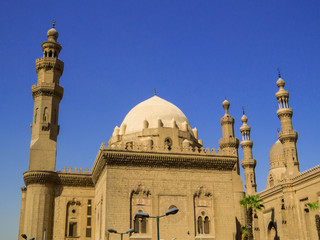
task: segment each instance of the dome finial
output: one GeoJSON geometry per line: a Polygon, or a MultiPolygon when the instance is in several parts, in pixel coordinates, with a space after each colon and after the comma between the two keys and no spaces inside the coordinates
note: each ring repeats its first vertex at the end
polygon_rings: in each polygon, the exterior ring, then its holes
{"type": "Polygon", "coordinates": [[[245,115],[245,107],[243,106],[242,105],[243,115],[245,115]]]}
{"type": "Polygon", "coordinates": [[[56,28],[55,27],[56,20],[54,18],[52,21],[52,28],[56,28]]]}
{"type": "Polygon", "coordinates": [[[156,88],[154,88],[154,96],[156,96],[156,88]]]}
{"type": "Polygon", "coordinates": [[[278,75],[280,79],[281,77],[280,68],[276,69],[278,70],[278,75]]]}

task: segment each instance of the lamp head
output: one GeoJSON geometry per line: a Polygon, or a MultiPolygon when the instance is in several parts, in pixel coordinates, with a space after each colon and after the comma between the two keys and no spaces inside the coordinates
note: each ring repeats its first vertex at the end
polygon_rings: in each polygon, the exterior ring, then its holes
{"type": "Polygon", "coordinates": [[[110,229],[109,227],[108,232],[113,233],[117,233],[117,231],[115,229],[111,228],[110,229]]]}
{"type": "Polygon", "coordinates": [[[127,229],[126,234],[134,232],[134,229],[133,228],[128,230],[127,229]]]}
{"type": "Polygon", "coordinates": [[[179,210],[178,208],[171,208],[173,209],[168,209],[170,210],[166,211],[165,215],[168,216],[168,215],[172,215],[176,214],[179,210]]]}
{"type": "Polygon", "coordinates": [[[21,234],[21,237],[25,239],[27,239],[27,235],[25,234],[21,234]]]}
{"type": "Polygon", "coordinates": [[[139,212],[137,213],[136,213],[135,217],[144,217],[149,218],[149,214],[147,213],[139,212]]]}

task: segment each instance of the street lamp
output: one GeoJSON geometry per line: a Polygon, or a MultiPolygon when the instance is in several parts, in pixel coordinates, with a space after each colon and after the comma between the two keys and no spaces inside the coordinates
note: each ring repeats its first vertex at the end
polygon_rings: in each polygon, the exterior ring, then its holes
{"type": "MultiPolygon", "coordinates": [[[[25,239],[27,239],[27,235],[25,234],[21,234],[21,237],[25,239]]],[[[36,238],[32,237],[28,240],[36,240],[34,239],[36,238]]]]}
{"type": "Polygon", "coordinates": [[[166,211],[164,215],[158,216],[149,216],[149,214],[147,213],[140,212],[136,213],[135,217],[140,217],[144,218],[142,217],[151,218],[156,218],[157,222],[157,240],[160,240],[159,231],[159,218],[164,217],[169,215],[173,215],[177,213],[180,210],[177,208],[172,208],[167,211],[166,211]]]}
{"type": "Polygon", "coordinates": [[[130,229],[123,233],[119,233],[115,230],[116,229],[110,228],[109,227],[108,232],[118,234],[120,234],[121,238],[121,240],[123,240],[123,234],[128,234],[134,232],[134,229],[130,229]]]}

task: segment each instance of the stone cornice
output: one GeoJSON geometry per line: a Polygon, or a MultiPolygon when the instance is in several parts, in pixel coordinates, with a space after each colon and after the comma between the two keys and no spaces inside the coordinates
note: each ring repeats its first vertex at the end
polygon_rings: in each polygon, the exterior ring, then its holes
{"type": "Polygon", "coordinates": [[[43,58],[36,59],[36,69],[37,75],[39,71],[43,69],[46,71],[47,71],[51,70],[56,71],[60,73],[60,75],[62,75],[64,68],[64,62],[56,58],[42,57],[43,58]]]}
{"type": "Polygon", "coordinates": [[[26,185],[27,186],[31,184],[43,184],[41,185],[50,184],[67,186],[84,187],[94,187],[91,174],[74,174],[57,172],[45,171],[29,171],[24,173],[23,178],[24,176],[24,181],[26,185]]]}
{"type": "Polygon", "coordinates": [[[63,87],[60,86],[54,83],[39,83],[32,86],[32,93],[33,99],[34,99],[39,96],[56,96],[61,100],[63,96],[63,87]]]}
{"type": "Polygon", "coordinates": [[[58,172],[59,181],[59,185],[60,184],[64,186],[86,187],[94,187],[94,184],[92,180],[92,175],[90,174],[76,174],[64,173],[58,172]]]}
{"type": "Polygon", "coordinates": [[[237,156],[220,156],[214,155],[208,156],[187,154],[171,153],[173,154],[162,153],[142,152],[138,152],[119,150],[100,149],[93,168],[92,173],[93,182],[95,183],[98,179],[105,165],[112,166],[130,166],[139,167],[162,168],[194,169],[210,169],[227,171],[231,171],[237,161],[237,156]]]}
{"type": "Polygon", "coordinates": [[[58,181],[58,176],[56,172],[46,171],[28,171],[23,174],[24,181],[26,185],[27,186],[31,184],[56,184],[58,181]]]}

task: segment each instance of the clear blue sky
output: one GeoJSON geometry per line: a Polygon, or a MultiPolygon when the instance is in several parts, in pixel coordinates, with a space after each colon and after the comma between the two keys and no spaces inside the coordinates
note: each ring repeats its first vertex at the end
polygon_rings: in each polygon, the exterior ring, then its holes
{"type": "MultiPolygon", "coordinates": [[[[320,131],[319,91],[320,85],[320,28],[320,1],[281,1],[277,0],[259,1],[188,1],[169,0],[157,1],[146,0],[110,1],[0,1],[0,76],[1,86],[0,90],[1,134],[0,140],[2,171],[1,175],[0,226],[1,239],[17,239],[21,193],[19,188],[24,185],[22,175],[28,167],[30,136],[30,125],[32,121],[33,101],[31,94],[31,85],[36,83],[35,59],[42,57],[41,44],[46,38],[46,32],[51,26],[51,19],[56,19],[56,28],[60,35],[58,40],[63,47],[60,57],[65,63],[65,70],[60,82],[65,90],[60,106],[60,134],[58,138],[57,171],[65,166],[91,168],[102,140],[107,142],[115,126],[120,125],[127,112],[138,103],[152,96],[155,87],[159,96],[177,105],[187,116],[192,127],[197,127],[205,147],[218,147],[218,141],[221,137],[220,119],[223,115],[222,102],[226,96],[231,103],[230,114],[236,119],[235,128],[236,136],[240,138],[242,106],[246,106],[246,114],[249,119],[248,124],[252,127],[253,153],[258,163],[256,170],[259,192],[265,188],[269,166],[268,153],[270,148],[277,139],[277,129],[281,126],[276,114],[277,102],[275,97],[278,66],[290,95],[290,104],[294,111],[293,126],[299,132],[298,149],[300,165],[302,171],[319,164],[318,146],[320,131]]],[[[243,154],[240,149],[240,161],[243,154]]]]}

